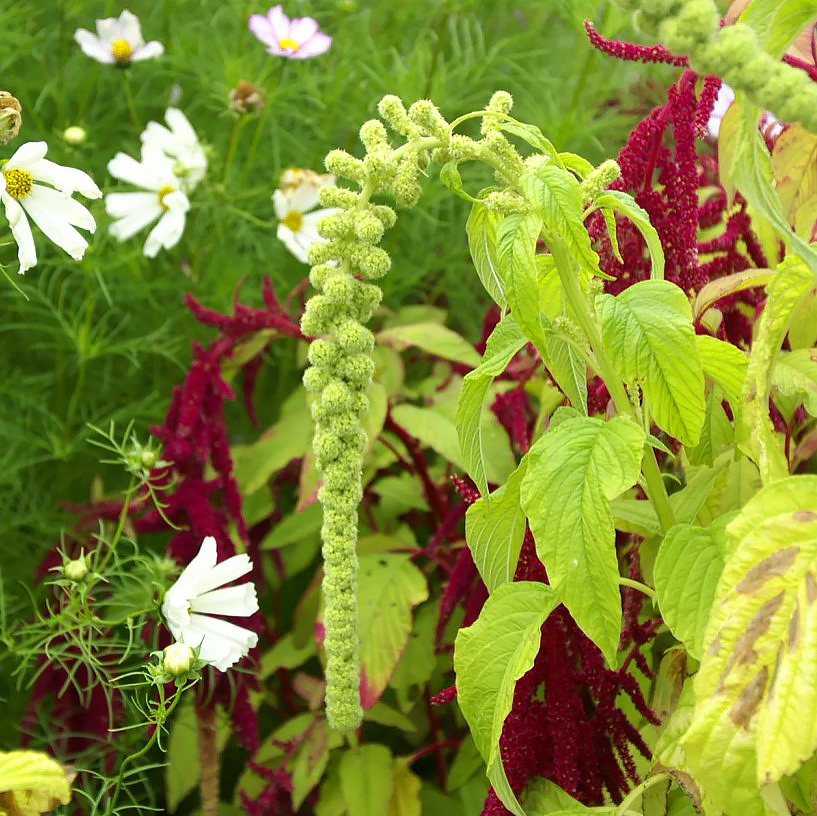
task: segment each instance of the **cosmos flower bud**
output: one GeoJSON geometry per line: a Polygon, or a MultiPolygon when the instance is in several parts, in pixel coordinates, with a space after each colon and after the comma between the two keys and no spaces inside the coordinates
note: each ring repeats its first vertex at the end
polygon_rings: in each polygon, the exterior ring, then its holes
{"type": "Polygon", "coordinates": [[[192,670],[195,663],[195,655],[192,648],[188,645],[183,643],[175,643],[163,649],[163,659],[162,664],[165,671],[176,678],[192,670]]]}
{"type": "Polygon", "coordinates": [[[257,113],[263,109],[264,103],[264,99],[261,91],[250,83],[242,80],[228,94],[228,109],[238,114],[257,113]]]}
{"type": "Polygon", "coordinates": [[[66,128],[63,132],[63,140],[68,144],[72,146],[79,146],[85,143],[87,139],[87,131],[82,127],[77,125],[73,125],[66,128]]]}
{"type": "Polygon", "coordinates": [[[87,575],[89,571],[85,558],[81,556],[80,558],[68,561],[63,568],[63,572],[66,578],[76,583],[82,581],[87,575]]]}

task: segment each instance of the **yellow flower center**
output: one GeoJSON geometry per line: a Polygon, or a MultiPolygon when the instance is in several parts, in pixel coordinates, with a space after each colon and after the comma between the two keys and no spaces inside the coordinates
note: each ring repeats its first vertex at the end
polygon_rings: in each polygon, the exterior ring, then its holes
{"type": "Polygon", "coordinates": [[[169,208],[164,202],[165,197],[170,194],[175,192],[174,188],[169,186],[165,186],[161,188],[157,192],[159,203],[163,211],[167,212],[169,208]]]}
{"type": "Polygon", "coordinates": [[[8,195],[17,200],[24,198],[30,194],[33,188],[33,177],[30,173],[19,170],[9,170],[3,172],[6,184],[6,191],[8,195]]]}
{"type": "Polygon", "coordinates": [[[283,50],[288,50],[294,53],[298,50],[299,46],[294,40],[287,38],[279,40],[279,47],[283,50]]]}
{"type": "Polygon", "coordinates": [[[302,226],[303,218],[301,214],[296,212],[291,212],[281,222],[283,226],[284,226],[294,233],[299,232],[302,226]]]}
{"type": "Polygon", "coordinates": [[[116,40],[111,45],[111,52],[116,62],[121,64],[129,62],[133,52],[131,47],[127,41],[123,40],[116,40]]]}

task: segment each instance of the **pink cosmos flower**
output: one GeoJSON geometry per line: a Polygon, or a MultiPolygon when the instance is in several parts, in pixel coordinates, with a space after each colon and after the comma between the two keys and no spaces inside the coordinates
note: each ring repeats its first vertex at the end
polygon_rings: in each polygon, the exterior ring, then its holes
{"type": "Polygon", "coordinates": [[[283,12],[281,4],[269,9],[266,15],[254,14],[249,21],[249,30],[266,46],[269,54],[290,59],[306,59],[322,55],[330,49],[332,38],[319,31],[318,23],[311,17],[289,19],[283,12]]]}

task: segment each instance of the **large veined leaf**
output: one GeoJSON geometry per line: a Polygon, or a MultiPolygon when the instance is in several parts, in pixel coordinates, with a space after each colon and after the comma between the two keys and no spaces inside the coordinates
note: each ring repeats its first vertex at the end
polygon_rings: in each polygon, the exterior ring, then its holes
{"type": "Polygon", "coordinates": [[[795,38],[817,20],[817,10],[812,0],[752,0],[741,14],[739,21],[751,26],[756,30],[760,44],[764,51],[777,58],[782,57],[788,47],[795,38]]]}
{"type": "Polygon", "coordinates": [[[307,796],[319,783],[327,767],[331,748],[339,747],[343,742],[342,735],[329,729],[324,718],[316,717],[314,721],[307,729],[295,754],[288,764],[288,768],[292,783],[292,803],[295,810],[299,809],[307,796]]]}
{"type": "Polygon", "coordinates": [[[340,788],[346,811],[351,816],[383,816],[387,813],[394,789],[393,758],[388,748],[382,745],[367,743],[344,752],[339,767],[340,788]]]}
{"type": "Polygon", "coordinates": [[[596,299],[596,308],[601,322],[604,347],[618,373],[625,381],[639,384],[647,401],[651,416],[657,425],[687,446],[697,444],[705,416],[704,379],[693,328],[689,303],[685,294],[680,288],[667,281],[651,280],[637,283],[616,297],[603,294],[596,299]]]}
{"type": "Polygon", "coordinates": [[[601,275],[598,255],[592,248],[588,234],[583,224],[584,220],[580,187],[579,183],[571,173],[550,163],[522,176],[519,183],[523,193],[529,202],[536,208],[550,239],[560,241],[564,244],[572,258],[595,275],[601,275]]]}
{"type": "MultiPolygon", "coordinates": [[[[665,262],[663,251],[658,233],[650,222],[648,213],[636,203],[633,197],[621,191],[613,190],[608,190],[594,200],[593,209],[611,210],[624,216],[634,224],[644,239],[651,261],[651,279],[663,279],[665,262]]],[[[612,239],[616,238],[613,233],[612,239]]]]}
{"type": "Polygon", "coordinates": [[[700,439],[697,445],[685,451],[692,465],[703,464],[712,466],[723,448],[730,446],[734,438],[734,430],[722,407],[723,392],[718,386],[714,386],[707,396],[705,417],[700,439]]]}
{"type": "Polygon", "coordinates": [[[758,791],[773,787],[783,776],[793,773],[817,748],[817,700],[815,670],[817,663],[817,476],[796,476],[778,480],[757,493],[727,527],[727,557],[712,605],[700,669],[695,679],[696,705],[693,720],[681,743],[691,772],[723,811],[750,816],[762,816],[764,809],[758,791]]]}
{"type": "Polygon", "coordinates": [[[493,593],[498,586],[513,579],[524,536],[526,520],[520,504],[520,493],[521,483],[527,468],[527,459],[523,458],[522,462],[504,484],[488,496],[484,496],[469,507],[466,513],[466,541],[481,577],[489,593],[493,593]]]}
{"type": "Polygon", "coordinates": [[[501,801],[515,816],[526,816],[512,791],[505,775],[499,751],[499,743],[504,723],[512,707],[515,684],[532,666],[539,649],[542,625],[559,600],[548,586],[533,582],[512,582],[500,586],[489,597],[474,624],[459,631],[455,642],[454,663],[459,704],[477,747],[486,763],[488,777],[501,801]]]}
{"type": "MultiPolygon", "coordinates": [[[[576,335],[582,336],[578,327],[568,335],[556,330],[555,325],[544,328],[543,362],[548,371],[573,406],[584,414],[587,414],[587,366],[585,356],[574,344],[576,335]]],[[[587,344],[582,342],[583,348],[587,344]]]]}
{"type": "Polygon", "coordinates": [[[471,255],[477,274],[485,289],[501,310],[506,307],[505,286],[499,267],[497,235],[497,226],[502,217],[488,210],[481,201],[473,204],[466,226],[466,231],[471,255]]]}
{"type": "Polygon", "coordinates": [[[479,355],[472,345],[458,334],[442,325],[430,322],[398,326],[381,330],[376,336],[379,343],[401,351],[409,347],[416,347],[431,355],[474,367],[478,366],[480,361],[479,355]]]}
{"type": "Polygon", "coordinates": [[[535,539],[538,556],[547,569],[551,586],[584,632],[601,650],[610,664],[614,663],[620,634],[621,612],[618,565],[615,547],[615,534],[609,502],[635,483],[639,475],[645,437],[643,429],[628,417],[617,417],[606,423],[599,419],[579,416],[564,421],[538,439],[527,454],[528,467],[522,481],[521,501],[535,539]]]}
{"type": "Polygon", "coordinates": [[[495,328],[488,340],[482,363],[464,378],[458,399],[455,419],[460,448],[465,468],[483,495],[487,492],[481,422],[484,398],[494,378],[504,371],[511,359],[526,343],[526,339],[511,315],[506,315],[495,328]]]}
{"type": "Polygon", "coordinates": [[[541,351],[543,344],[543,333],[539,312],[538,275],[535,257],[536,244],[542,228],[542,218],[535,212],[523,215],[511,215],[500,221],[497,232],[501,273],[506,284],[506,295],[509,307],[517,323],[528,339],[541,351]]]}
{"type": "Polygon", "coordinates": [[[428,593],[425,577],[406,555],[384,553],[361,556],[358,583],[358,628],[360,640],[361,684],[361,704],[366,710],[376,703],[393,673],[408,640],[412,624],[412,608],[427,599],[428,593]]]}
{"type": "Polygon", "coordinates": [[[71,782],[75,774],[70,774],[56,761],[42,752],[36,751],[21,750],[0,753],[0,813],[17,814],[24,816],[30,816],[51,811],[62,805],[68,804],[71,798],[71,782]]]}
{"type": "Polygon", "coordinates": [[[779,352],[773,367],[771,377],[773,395],[778,394],[791,400],[795,407],[802,402],[810,415],[817,416],[817,349],[800,349],[790,352],[779,352]]]}
{"type": "Polygon", "coordinates": [[[705,630],[713,597],[723,569],[725,542],[724,526],[734,516],[730,515],[705,528],[680,523],[671,528],[661,543],[653,570],[653,577],[659,605],[664,621],[678,640],[682,642],[693,657],[700,660],[705,630]]]}
{"type": "Polygon", "coordinates": [[[746,353],[731,344],[707,335],[696,335],[696,342],[704,373],[710,379],[722,389],[726,398],[732,406],[735,414],[740,406],[740,395],[748,363],[746,353]]]}
{"type": "MultiPolygon", "coordinates": [[[[793,124],[785,129],[776,140],[771,159],[772,167],[776,181],[776,191],[790,226],[796,226],[798,219],[798,213],[802,210],[808,212],[811,200],[817,193],[817,136],[798,124],[793,124]]],[[[813,220],[806,237],[810,236],[813,220]]]]}
{"type": "Polygon", "coordinates": [[[766,304],[760,319],[750,354],[741,396],[742,406],[736,430],[736,436],[739,446],[758,466],[764,484],[787,475],[788,465],[781,446],[775,435],[768,410],[768,403],[772,371],[777,354],[784,339],[789,318],[800,301],[808,295],[813,285],[813,275],[802,262],[790,256],[779,266],[777,274],[768,287],[766,304]]]}

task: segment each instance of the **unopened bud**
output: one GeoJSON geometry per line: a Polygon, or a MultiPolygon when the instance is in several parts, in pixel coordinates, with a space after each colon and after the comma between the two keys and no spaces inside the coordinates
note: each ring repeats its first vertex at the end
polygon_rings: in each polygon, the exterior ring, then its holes
{"type": "Polygon", "coordinates": [[[63,570],[65,577],[74,582],[80,582],[85,578],[89,570],[85,560],[83,557],[69,561],[64,565],[63,570]]]}
{"type": "Polygon", "coordinates": [[[81,146],[87,139],[87,132],[82,126],[74,125],[65,129],[63,133],[63,138],[66,143],[72,146],[81,146]]]}
{"type": "Polygon", "coordinates": [[[195,662],[195,656],[193,650],[189,645],[181,643],[176,643],[166,647],[163,651],[163,667],[167,673],[176,677],[183,675],[191,670],[195,662]]]}
{"type": "Polygon", "coordinates": [[[5,145],[16,137],[19,133],[21,125],[21,107],[19,101],[10,93],[6,91],[0,91],[0,145],[5,145]]]}

